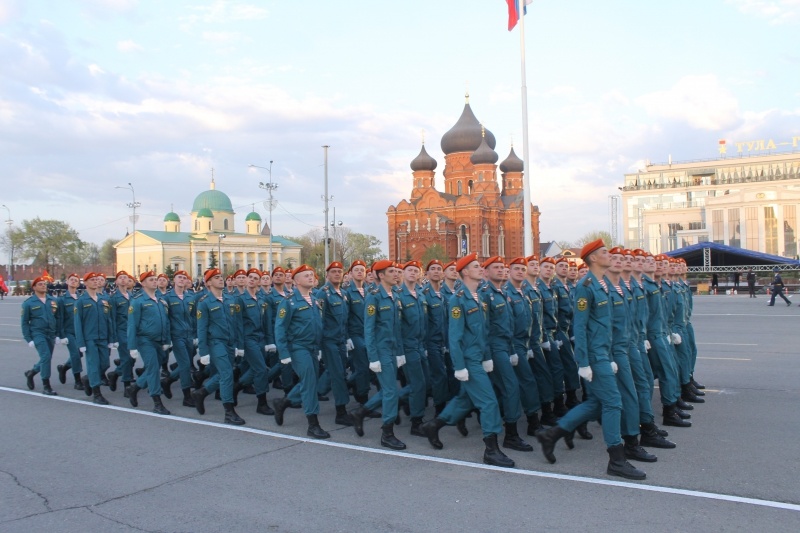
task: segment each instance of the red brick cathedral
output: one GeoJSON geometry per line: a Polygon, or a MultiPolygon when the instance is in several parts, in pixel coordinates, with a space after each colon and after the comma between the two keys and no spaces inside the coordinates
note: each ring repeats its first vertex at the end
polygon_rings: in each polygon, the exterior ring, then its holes
{"type": "MultiPolygon", "coordinates": [[[[438,164],[425,150],[424,143],[418,156],[410,162],[413,180],[410,200],[403,200],[387,209],[390,257],[398,261],[421,260],[427,249],[436,244],[442,247],[448,259],[454,259],[475,251],[481,259],[497,255],[510,258],[524,255],[523,204],[523,162],[515,153],[512,147],[508,156],[499,166],[501,181],[497,179],[498,155],[494,150],[496,143],[494,135],[482,127],[472,111],[468,98],[461,117],[441,139],[441,148],[445,156],[444,181],[444,193],[435,188],[435,170],[438,164]]],[[[533,205],[531,225],[535,251],[539,249],[539,210],[533,205]]]]}

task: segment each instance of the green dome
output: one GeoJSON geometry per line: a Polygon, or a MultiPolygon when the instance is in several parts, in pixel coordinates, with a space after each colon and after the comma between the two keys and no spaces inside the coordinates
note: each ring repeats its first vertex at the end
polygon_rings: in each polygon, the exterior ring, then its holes
{"type": "Polygon", "coordinates": [[[194,201],[192,211],[197,212],[204,208],[210,209],[212,211],[233,213],[232,205],[228,196],[224,192],[213,189],[200,193],[194,201]]]}
{"type": "Polygon", "coordinates": [[[254,211],[247,215],[245,221],[257,221],[261,222],[262,220],[261,216],[256,212],[254,211]]]}
{"type": "Polygon", "coordinates": [[[174,212],[170,212],[166,214],[164,218],[164,222],[180,222],[180,218],[178,214],[174,212]]]}
{"type": "Polygon", "coordinates": [[[202,208],[198,210],[197,211],[197,218],[203,218],[201,217],[209,218],[213,218],[213,214],[210,208],[202,208]]]}

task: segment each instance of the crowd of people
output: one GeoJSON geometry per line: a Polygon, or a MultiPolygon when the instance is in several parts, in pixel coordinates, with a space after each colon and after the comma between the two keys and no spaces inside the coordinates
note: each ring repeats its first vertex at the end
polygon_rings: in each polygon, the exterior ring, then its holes
{"type": "Polygon", "coordinates": [[[571,450],[575,437],[593,439],[586,423],[599,420],[609,457],[607,474],[642,480],[647,475],[627,461],[655,462],[658,458],[644,448],[675,448],[664,429],[656,425],[651,400],[657,378],[664,426],[688,428],[694,404],[703,403],[703,386],[693,379],[697,350],[691,321],[692,297],[683,260],[616,247],[609,250],[599,239],[581,250],[582,263],[546,257],[489,258],[481,263],[474,253],[448,263],[380,260],[370,266],[357,259],[347,268],[337,260],[328,265],[322,285],[311,267],[239,270],[226,278],[216,267],[206,270],[199,291],[186,271],[177,271],[172,278],[150,271],[139,275],[140,292],[131,292],[137,280],[123,270],[116,274],[114,293],[105,292],[106,278],[97,273],[69,274],[63,296],[48,295],[49,278],[42,276],[32,282],[33,295],[23,302],[21,323],[24,340],[38,353],[38,362],[25,373],[27,387],[34,391],[38,374],[45,395],[56,395],[50,380],[54,345],[66,346],[69,357],[56,368],[62,385],[72,373],[75,387],[101,405],[109,404],[103,390],[118,391],[136,408],[143,393],[150,397],[155,414],[170,414],[161,397],[173,399],[172,384],[179,383],[185,405],[204,415],[210,395],[223,403],[225,424],[246,424],[236,410],[241,392],[256,395],[255,413],[272,417],[280,427],[291,408],[302,408],[311,438],[329,439],[319,419],[321,401],[334,401],[336,426],[352,426],[357,436],[365,436],[368,419],[380,419],[380,445],[399,451],[407,447],[394,432],[401,423],[401,409],[409,419],[409,435],[426,439],[435,450],[444,448],[439,430],[450,425],[467,437],[466,419],[475,415],[481,426],[486,464],[512,468],[515,463],[500,447],[527,453],[535,449],[520,434],[519,422],[524,419],[524,434],[537,440],[547,461],[555,463],[555,444],[562,438],[571,450]]]}

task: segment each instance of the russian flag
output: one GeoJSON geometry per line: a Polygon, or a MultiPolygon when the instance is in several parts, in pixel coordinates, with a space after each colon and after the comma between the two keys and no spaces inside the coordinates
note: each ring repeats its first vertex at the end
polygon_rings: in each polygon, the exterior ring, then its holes
{"type": "MultiPolygon", "coordinates": [[[[520,18],[519,11],[519,2],[523,1],[525,6],[531,4],[533,0],[506,0],[507,5],[508,9],[508,31],[512,31],[518,22],[520,18]]],[[[527,8],[525,7],[523,9],[523,14],[527,14],[527,8]]]]}

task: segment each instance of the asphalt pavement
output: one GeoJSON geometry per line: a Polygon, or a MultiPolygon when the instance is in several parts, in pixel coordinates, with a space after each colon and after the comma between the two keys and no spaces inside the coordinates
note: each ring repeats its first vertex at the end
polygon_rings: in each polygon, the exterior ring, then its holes
{"type": "MultiPolygon", "coordinates": [[[[351,429],[334,425],[333,402],[322,402],[321,425],[333,435],[327,442],[305,439],[306,422],[301,410],[287,409],[285,426],[276,426],[274,418],[255,414],[255,396],[241,394],[238,412],[248,423],[241,427],[224,426],[220,402],[209,401],[206,416],[181,406],[179,396],[165,402],[173,417],[152,415],[150,398],[141,394],[139,408],[132,408],[120,392],[104,392],[112,406],[95,406],[82,392],[58,383],[54,367],[67,359],[66,347],[55,347],[52,382],[59,397],[43,397],[38,376],[35,391],[27,391],[23,374],[38,357],[22,340],[19,323],[21,297],[0,301],[0,422],[0,531],[116,532],[319,531],[493,531],[590,529],[596,531],[800,531],[800,448],[795,440],[800,434],[800,367],[796,347],[800,308],[779,303],[767,308],[765,296],[695,296],[694,323],[699,351],[696,378],[707,386],[706,402],[692,411],[693,428],[668,428],[676,450],[652,450],[660,459],[654,464],[636,464],[648,473],[644,482],[630,482],[605,475],[607,457],[598,424],[588,425],[596,437],[590,441],[576,439],[576,448],[568,451],[562,441],[556,449],[557,464],[548,464],[536,446],[533,454],[506,450],[518,468],[507,470],[484,466],[478,420],[469,418],[470,437],[462,438],[453,427],[441,430],[444,450],[433,450],[424,438],[410,436],[407,417],[395,432],[409,447],[404,453],[393,452],[379,446],[380,420],[367,420],[363,439],[351,429]]],[[[282,391],[270,391],[270,399],[282,395],[282,391]]]]}

